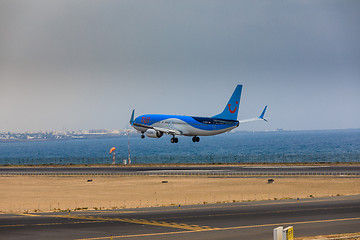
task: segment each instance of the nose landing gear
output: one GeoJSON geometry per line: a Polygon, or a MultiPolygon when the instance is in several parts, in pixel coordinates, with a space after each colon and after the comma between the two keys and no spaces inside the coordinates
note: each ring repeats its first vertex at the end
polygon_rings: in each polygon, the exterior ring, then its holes
{"type": "Polygon", "coordinates": [[[145,136],[143,132],[141,135],[142,140],[144,137],[145,139],[145,136]]]}
{"type": "Polygon", "coordinates": [[[193,142],[199,142],[200,140],[200,138],[196,136],[195,135],[192,139],[193,142]]]}

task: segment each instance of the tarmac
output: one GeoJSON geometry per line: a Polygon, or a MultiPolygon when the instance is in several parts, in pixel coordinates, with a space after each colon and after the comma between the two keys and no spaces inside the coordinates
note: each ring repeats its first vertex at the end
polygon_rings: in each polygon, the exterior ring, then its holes
{"type": "Polygon", "coordinates": [[[309,199],[266,201],[205,205],[181,206],[150,208],[142,208],[118,210],[74,212],[18,214],[6,214],[0,215],[0,239],[94,239],[197,239],[204,240],[221,239],[225,240],[236,239],[258,240],[265,239],[272,239],[272,229],[279,226],[294,226],[294,236],[298,237],[358,232],[360,228],[360,195],[309,199]]]}
{"type": "Polygon", "coordinates": [[[233,166],[178,166],[174,165],[166,166],[118,166],[118,165],[106,167],[83,166],[85,167],[70,166],[66,167],[62,166],[53,167],[49,166],[39,167],[38,166],[12,167],[8,166],[4,167],[0,167],[0,175],[163,175],[220,175],[243,176],[267,176],[271,175],[276,176],[317,176],[321,175],[340,176],[351,176],[360,177],[360,165],[351,165],[339,166],[335,165],[307,166],[306,165],[300,166],[263,165],[233,166]]]}

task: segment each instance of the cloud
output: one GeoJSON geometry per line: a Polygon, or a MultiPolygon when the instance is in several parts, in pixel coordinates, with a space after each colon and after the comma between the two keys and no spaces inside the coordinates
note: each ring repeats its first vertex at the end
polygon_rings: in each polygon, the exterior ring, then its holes
{"type": "Polygon", "coordinates": [[[0,120],[0,130],[17,129],[59,129],[64,125],[68,128],[110,128],[123,127],[128,120],[128,112],[135,107],[141,112],[153,112],[211,115],[222,108],[237,83],[245,84],[242,105],[243,116],[255,114],[265,104],[272,102],[275,121],[270,128],[309,129],[359,127],[357,122],[346,117],[359,118],[358,106],[359,98],[354,89],[360,90],[360,71],[358,67],[360,62],[360,32],[358,28],[360,4],[356,1],[293,1],[282,3],[275,1],[165,1],[38,1],[2,1],[0,8],[0,53],[1,108],[5,117],[0,120]],[[104,121],[102,115],[108,115],[111,107],[117,109],[111,118],[104,121]],[[300,115],[316,117],[306,122],[298,120],[300,115]],[[25,114],[29,120],[25,122],[16,119],[23,119],[25,114]],[[333,89],[340,90],[341,94],[333,94],[333,89]],[[329,120],[324,125],[323,117],[329,120]],[[339,112],[334,117],[334,109],[339,112]]]}

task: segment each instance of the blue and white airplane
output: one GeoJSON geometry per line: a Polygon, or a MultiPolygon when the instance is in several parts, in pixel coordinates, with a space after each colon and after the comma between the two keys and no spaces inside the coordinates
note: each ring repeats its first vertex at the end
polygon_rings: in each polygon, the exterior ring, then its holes
{"type": "Polygon", "coordinates": [[[177,143],[178,139],[175,135],[193,136],[192,141],[197,143],[201,139],[197,136],[210,136],[228,132],[237,127],[242,123],[262,120],[267,121],[264,117],[267,107],[266,105],[260,116],[256,118],[248,119],[239,121],[237,120],[242,87],[243,86],[238,84],[230,99],[222,112],[212,117],[199,117],[175,115],[151,114],[142,115],[134,119],[134,109],[131,116],[130,123],[137,131],[141,132],[141,138],[145,138],[145,135],[151,138],[159,138],[166,134],[172,135],[171,143],[177,143]]]}

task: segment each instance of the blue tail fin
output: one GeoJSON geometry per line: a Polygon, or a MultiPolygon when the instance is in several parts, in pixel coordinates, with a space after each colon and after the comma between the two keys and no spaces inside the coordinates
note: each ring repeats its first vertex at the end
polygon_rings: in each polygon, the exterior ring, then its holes
{"type": "Polygon", "coordinates": [[[242,85],[237,85],[237,86],[231,97],[222,113],[221,113],[217,115],[213,116],[213,118],[217,118],[231,120],[237,120],[238,113],[240,100],[242,88],[242,85]]]}

